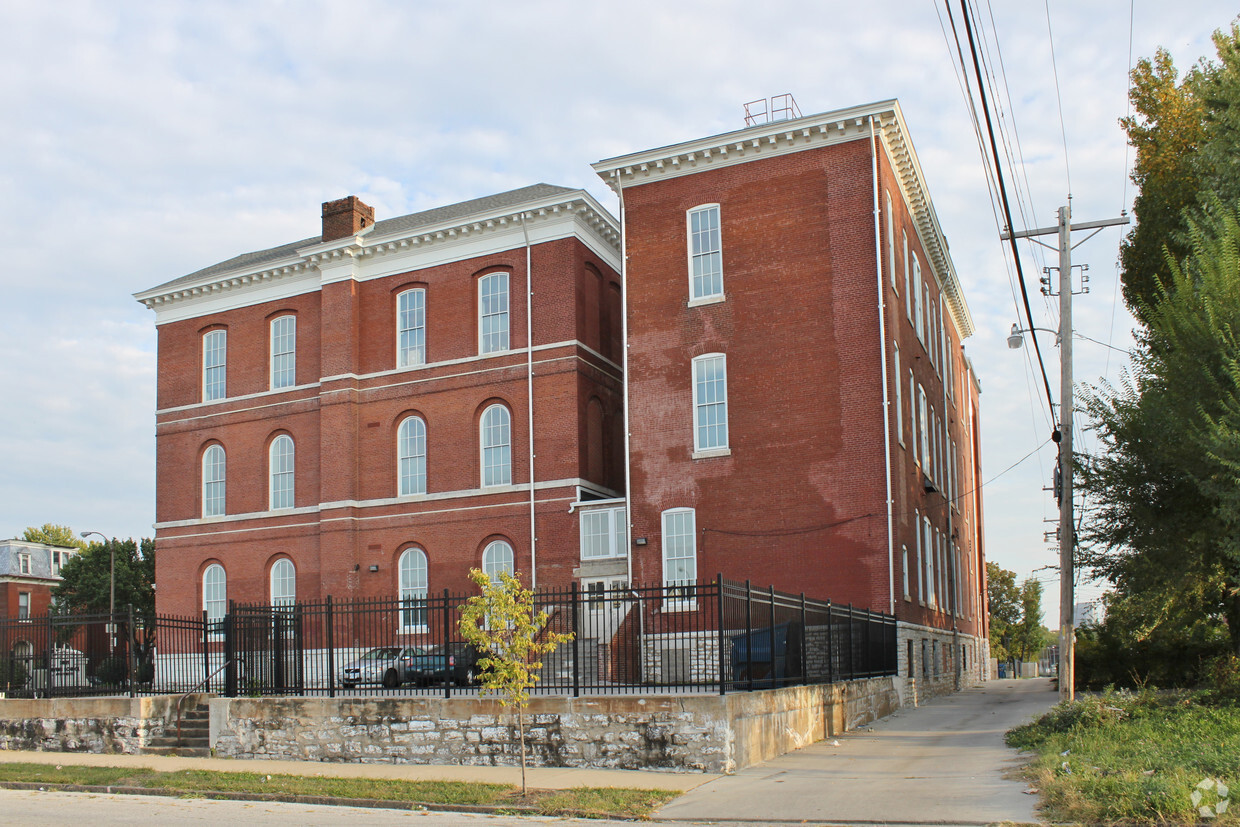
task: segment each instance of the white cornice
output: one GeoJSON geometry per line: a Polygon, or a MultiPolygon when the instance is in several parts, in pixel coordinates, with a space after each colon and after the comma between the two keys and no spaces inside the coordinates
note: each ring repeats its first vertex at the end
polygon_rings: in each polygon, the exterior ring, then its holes
{"type": "Polygon", "coordinates": [[[919,235],[935,275],[944,288],[954,320],[963,339],[973,334],[974,326],[957,276],[898,102],[893,99],[800,118],[755,126],[739,131],[599,161],[591,167],[614,190],[817,148],[857,140],[869,140],[871,118],[892,161],[919,235]]]}
{"type": "Polygon", "coordinates": [[[620,266],[619,222],[589,194],[581,190],[534,200],[513,209],[492,210],[449,221],[376,235],[374,225],[355,236],[305,246],[283,260],[207,275],[198,281],[167,288],[155,288],[134,294],[137,300],[157,313],[157,325],[284,298],[320,289],[323,283],[351,279],[362,281],[508,250],[524,244],[522,215],[533,244],[575,236],[618,273],[620,266]]]}

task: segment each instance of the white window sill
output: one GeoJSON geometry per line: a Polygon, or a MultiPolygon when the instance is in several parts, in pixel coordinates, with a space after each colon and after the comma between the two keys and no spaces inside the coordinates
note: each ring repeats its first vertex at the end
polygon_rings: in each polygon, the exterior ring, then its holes
{"type": "Polygon", "coordinates": [[[682,599],[678,600],[663,600],[662,609],[665,612],[688,612],[697,610],[697,603],[696,599],[682,599]]]}
{"type": "Polygon", "coordinates": [[[428,626],[424,625],[419,626],[398,627],[398,634],[424,634],[428,632],[428,626]]]}
{"type": "Polygon", "coordinates": [[[691,299],[687,302],[686,306],[690,308],[720,303],[725,302],[725,295],[722,294],[718,295],[691,299]]]}
{"type": "Polygon", "coordinates": [[[712,449],[692,452],[691,457],[693,460],[730,456],[732,452],[729,447],[712,449]]]}

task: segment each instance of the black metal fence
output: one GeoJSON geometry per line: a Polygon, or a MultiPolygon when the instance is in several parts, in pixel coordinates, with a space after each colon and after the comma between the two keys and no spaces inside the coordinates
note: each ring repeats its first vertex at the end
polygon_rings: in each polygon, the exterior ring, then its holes
{"type": "MultiPolygon", "coordinates": [[[[161,694],[198,690],[230,695],[338,695],[476,694],[479,656],[458,634],[459,609],[471,595],[445,592],[412,600],[387,599],[303,602],[282,606],[231,603],[224,618],[155,616],[55,616],[0,620],[0,690],[12,695],[161,694]]],[[[547,629],[574,636],[543,659],[536,694],[629,694],[744,691],[787,685],[824,683],[896,674],[896,620],[892,616],[719,578],[683,586],[627,587],[607,590],[539,589],[534,608],[548,613],[547,629]]]]}

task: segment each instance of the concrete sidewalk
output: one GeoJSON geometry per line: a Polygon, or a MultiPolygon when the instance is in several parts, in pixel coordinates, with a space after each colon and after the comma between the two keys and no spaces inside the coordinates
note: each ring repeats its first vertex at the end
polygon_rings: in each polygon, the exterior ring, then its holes
{"type": "MultiPolygon", "coordinates": [[[[405,781],[441,780],[520,785],[520,767],[393,764],[389,763],[342,763],[269,760],[242,760],[222,758],[186,758],[170,756],[47,752],[0,750],[0,763],[32,763],[56,765],[143,768],[169,772],[192,769],[226,772],[245,772],[316,777],[393,779],[405,781]]],[[[604,787],[658,790],[687,791],[722,776],[710,774],[538,767],[526,770],[528,787],[540,789],[565,789],[577,787],[604,787]]]]}
{"type": "Polygon", "coordinates": [[[714,778],[664,806],[655,820],[731,822],[808,822],[840,824],[988,824],[996,822],[1036,823],[1036,796],[1026,794],[1026,783],[1004,777],[1023,763],[1017,752],[1003,745],[1003,732],[1040,714],[1059,700],[1048,679],[998,681],[933,700],[857,731],[810,746],[732,775],[714,778]]]}

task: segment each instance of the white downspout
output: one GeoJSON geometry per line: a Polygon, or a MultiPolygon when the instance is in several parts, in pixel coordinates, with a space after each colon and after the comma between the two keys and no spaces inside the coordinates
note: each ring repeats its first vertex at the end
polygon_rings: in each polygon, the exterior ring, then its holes
{"type": "Polygon", "coordinates": [[[535,589],[537,585],[536,547],[537,543],[535,517],[534,426],[533,345],[532,304],[532,264],[531,247],[526,220],[526,214],[523,210],[521,214],[521,224],[525,242],[527,291],[526,297],[527,345],[527,404],[529,483],[530,559],[530,588],[535,589]]]}
{"type": "Polygon", "coordinates": [[[873,115],[869,119],[872,147],[873,203],[880,340],[880,354],[881,370],[887,518],[888,556],[889,614],[895,614],[894,564],[894,538],[890,426],[890,410],[888,388],[888,368],[886,355],[885,306],[885,282],[882,262],[883,258],[879,193],[877,138],[873,115]]]}
{"type": "Polygon", "coordinates": [[[622,400],[624,444],[624,492],[626,521],[626,545],[627,581],[630,588],[633,584],[633,519],[631,499],[630,409],[629,380],[629,356],[627,300],[627,246],[626,217],[621,173],[617,169],[616,176],[616,191],[619,202],[621,245],[621,258],[620,267],[622,310],[621,326],[622,338],[622,400]]]}

